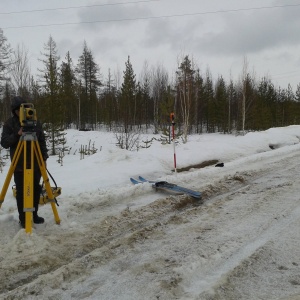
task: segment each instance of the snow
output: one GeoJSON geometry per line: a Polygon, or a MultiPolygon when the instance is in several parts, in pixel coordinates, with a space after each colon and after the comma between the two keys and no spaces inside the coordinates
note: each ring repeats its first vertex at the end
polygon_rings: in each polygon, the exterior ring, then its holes
{"type": "MultiPolygon", "coordinates": [[[[173,146],[154,140],[150,148],[141,148],[137,151],[122,150],[117,147],[114,134],[105,132],[68,130],[66,137],[70,152],[64,156],[62,166],[57,162],[58,156],[51,156],[47,162],[47,167],[58,186],[62,187],[62,194],[57,198],[59,205],[57,209],[62,224],[56,225],[50,204],[40,206],[39,214],[45,218],[45,224],[34,225],[32,234],[27,234],[19,226],[15,200],[9,187],[0,211],[0,299],[213,299],[300,299],[300,251],[299,242],[300,208],[299,204],[300,126],[295,125],[237,136],[216,133],[189,136],[187,144],[179,143],[176,147],[177,169],[191,167],[188,171],[174,173],[173,146]],[[140,176],[151,179],[164,180],[202,192],[204,198],[200,201],[181,195],[173,195],[153,190],[150,183],[132,185],[128,178],[140,176]],[[81,159],[79,152],[80,147],[92,144],[98,151],[81,159]],[[224,162],[224,168],[215,167],[215,163],[202,168],[192,167],[206,161],[224,162]]],[[[0,183],[2,187],[9,168],[8,162],[0,175],[0,183]]],[[[153,135],[144,133],[139,140],[151,139],[153,135]]]]}

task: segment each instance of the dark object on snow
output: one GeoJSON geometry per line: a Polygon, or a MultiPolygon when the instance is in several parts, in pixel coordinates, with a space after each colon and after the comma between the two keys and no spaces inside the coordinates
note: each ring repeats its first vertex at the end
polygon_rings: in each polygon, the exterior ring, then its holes
{"type": "Polygon", "coordinates": [[[214,166],[216,167],[224,167],[224,163],[219,163],[214,166]]]}

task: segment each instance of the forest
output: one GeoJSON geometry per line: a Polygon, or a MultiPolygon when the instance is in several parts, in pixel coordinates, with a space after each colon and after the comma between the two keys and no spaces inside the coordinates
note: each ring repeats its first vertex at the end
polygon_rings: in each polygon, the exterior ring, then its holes
{"type": "Polygon", "coordinates": [[[12,50],[2,30],[0,28],[0,125],[11,115],[10,108],[11,98],[15,95],[20,95],[28,102],[33,103],[39,119],[53,131],[59,129],[76,128],[80,130],[94,130],[101,128],[111,131],[127,133],[152,128],[154,133],[161,132],[170,126],[170,114],[174,113],[177,128],[181,133],[185,143],[189,134],[196,134],[217,132],[242,134],[249,131],[265,130],[269,128],[300,124],[300,83],[294,92],[290,85],[286,88],[276,87],[268,77],[256,78],[249,70],[248,62],[246,56],[241,67],[240,79],[235,82],[233,80],[225,81],[221,75],[214,81],[210,70],[200,70],[194,63],[191,55],[184,55],[179,62],[175,74],[171,74],[162,66],[151,67],[145,64],[138,80],[129,56],[124,63],[123,75],[109,70],[107,78],[102,78],[100,65],[95,61],[92,51],[84,40],[81,57],[73,59],[68,51],[62,61],[58,53],[57,45],[51,35],[47,41],[41,54],[42,69],[38,70],[37,74],[31,74],[29,64],[28,54],[22,45],[12,50]]]}

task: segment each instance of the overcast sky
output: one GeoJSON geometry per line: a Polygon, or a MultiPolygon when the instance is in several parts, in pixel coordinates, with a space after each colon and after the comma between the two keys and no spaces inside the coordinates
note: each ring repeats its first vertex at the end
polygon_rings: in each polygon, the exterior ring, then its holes
{"type": "Polygon", "coordinates": [[[247,58],[249,69],[259,79],[263,76],[269,76],[274,84],[286,88],[289,82],[294,90],[300,82],[300,0],[147,0],[103,0],[99,1],[83,0],[53,0],[49,1],[33,0],[1,0],[0,15],[0,27],[13,48],[23,44],[28,51],[33,75],[37,73],[38,59],[42,57],[41,53],[50,36],[55,40],[60,58],[64,59],[66,52],[70,51],[74,64],[77,64],[78,58],[82,53],[84,40],[91,50],[105,79],[109,70],[123,72],[128,55],[129,55],[138,79],[145,61],[151,66],[163,65],[171,76],[177,68],[179,58],[188,55],[193,59],[204,75],[208,68],[215,79],[221,74],[227,81],[230,77],[236,81],[242,73],[244,58],[247,58]]]}

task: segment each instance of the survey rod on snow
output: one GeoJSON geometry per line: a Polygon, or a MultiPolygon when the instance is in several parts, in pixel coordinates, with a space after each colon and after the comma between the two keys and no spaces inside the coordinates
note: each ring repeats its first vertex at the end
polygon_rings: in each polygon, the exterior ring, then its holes
{"type": "Polygon", "coordinates": [[[60,220],[57,211],[55,199],[50,184],[45,165],[35,131],[37,119],[35,110],[33,104],[25,103],[20,106],[20,121],[23,131],[19,141],[6,178],[0,195],[0,209],[3,202],[10,182],[18,161],[22,153],[24,160],[23,168],[24,174],[24,186],[23,193],[24,197],[25,227],[26,233],[32,233],[32,224],[34,207],[33,194],[33,185],[34,163],[36,158],[44,182],[49,201],[51,204],[56,224],[60,224],[60,220]]]}

